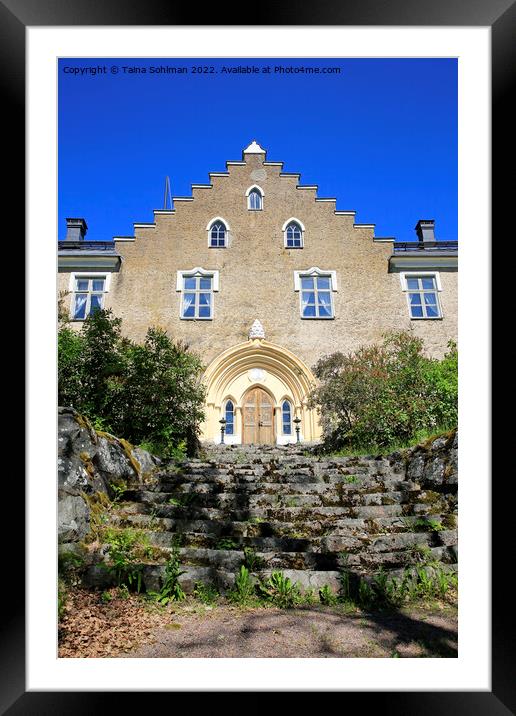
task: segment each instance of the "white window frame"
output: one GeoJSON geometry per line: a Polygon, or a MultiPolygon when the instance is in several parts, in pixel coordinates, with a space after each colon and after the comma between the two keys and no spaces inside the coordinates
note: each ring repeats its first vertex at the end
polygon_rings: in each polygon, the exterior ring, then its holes
{"type": "MultiPolygon", "coordinates": [[[[300,317],[304,320],[331,320],[335,318],[335,307],[333,297],[333,293],[338,291],[336,270],[323,270],[317,267],[313,267],[304,271],[294,271],[294,290],[299,293],[300,299],[299,303],[300,309],[300,317]],[[304,316],[302,302],[302,283],[301,279],[306,278],[322,278],[324,277],[330,278],[330,294],[331,316],[304,316]]],[[[316,289],[314,292],[317,293],[316,289]]]]}
{"type": "Polygon", "coordinates": [[[230,235],[230,227],[228,222],[223,218],[218,216],[211,219],[208,223],[206,227],[207,232],[208,248],[213,249],[224,249],[229,247],[230,235]],[[211,230],[214,224],[219,222],[225,226],[226,231],[225,234],[224,246],[211,246],[211,230]]]}
{"type": "MultiPolygon", "coordinates": [[[[215,300],[213,294],[219,291],[219,270],[206,270],[201,267],[196,267],[191,270],[181,270],[177,271],[176,282],[176,292],[180,292],[179,313],[180,320],[191,321],[206,321],[213,320],[215,313],[215,300]],[[183,316],[183,295],[185,291],[184,286],[184,278],[211,278],[212,284],[210,292],[212,297],[211,300],[211,315],[208,317],[199,317],[195,316],[191,317],[183,316]]],[[[188,293],[195,293],[195,290],[187,290],[188,293]]],[[[199,291],[200,292],[207,293],[207,290],[199,291]]]]}
{"type": "Polygon", "coordinates": [[[294,412],[294,408],[293,401],[286,397],[281,400],[280,406],[281,428],[281,435],[283,436],[292,438],[295,431],[294,427],[293,420],[295,416],[294,412]],[[285,424],[283,419],[284,415],[284,408],[283,410],[284,403],[288,403],[290,407],[290,433],[284,433],[284,425],[285,424]]]}
{"type": "Polygon", "coordinates": [[[284,241],[284,248],[291,250],[298,250],[304,248],[305,231],[305,227],[303,223],[299,219],[295,217],[291,217],[283,224],[282,228],[284,241]],[[301,245],[298,247],[288,246],[287,241],[287,227],[292,223],[296,223],[300,227],[301,231],[301,245]]]}
{"type": "MultiPolygon", "coordinates": [[[[233,438],[236,433],[236,402],[229,396],[223,403],[224,408],[223,409],[223,417],[226,418],[227,412],[227,407],[229,402],[231,402],[233,407],[232,413],[233,417],[232,425],[233,427],[233,433],[226,433],[229,437],[233,438]]],[[[227,422],[226,427],[227,429],[227,422]]]]}
{"type": "Polygon", "coordinates": [[[441,320],[443,317],[442,304],[439,295],[442,290],[442,286],[439,271],[411,271],[409,272],[400,272],[400,279],[402,291],[405,292],[408,311],[410,320],[431,320],[441,320]],[[409,289],[407,281],[408,278],[435,278],[435,285],[436,301],[439,314],[438,316],[413,316],[412,314],[410,300],[410,293],[415,293],[414,289],[409,289]]]}
{"type": "Polygon", "coordinates": [[[74,318],[75,297],[76,293],[86,293],[83,291],[76,291],[76,280],[81,279],[97,280],[104,279],[104,286],[102,302],[102,310],[104,307],[104,298],[106,293],[108,293],[110,288],[111,272],[84,271],[82,272],[71,272],[69,280],[69,291],[71,295],[70,310],[71,321],[84,322],[90,313],[88,309],[91,304],[91,296],[92,290],[87,292],[88,295],[86,309],[86,313],[84,318],[74,318]]]}
{"type": "Polygon", "coordinates": [[[253,185],[248,188],[246,192],[247,202],[247,209],[250,211],[262,211],[264,207],[264,199],[265,193],[261,187],[257,185],[253,185]],[[261,207],[258,209],[250,207],[250,196],[253,191],[258,191],[261,196],[261,207]]]}

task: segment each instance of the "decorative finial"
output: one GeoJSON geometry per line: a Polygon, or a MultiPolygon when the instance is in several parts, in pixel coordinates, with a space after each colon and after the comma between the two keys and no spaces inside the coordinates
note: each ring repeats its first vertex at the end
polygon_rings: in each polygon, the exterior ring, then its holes
{"type": "Polygon", "coordinates": [[[265,332],[263,326],[257,318],[252,325],[249,334],[249,340],[259,338],[265,339],[265,332]]]}
{"type": "Polygon", "coordinates": [[[257,140],[253,140],[243,151],[244,154],[266,154],[265,149],[262,148],[256,141],[257,140]]]}

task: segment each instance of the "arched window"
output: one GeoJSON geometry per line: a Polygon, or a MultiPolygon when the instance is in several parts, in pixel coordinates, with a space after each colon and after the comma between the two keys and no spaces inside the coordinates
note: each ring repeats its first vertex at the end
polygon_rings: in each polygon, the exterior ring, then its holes
{"type": "Polygon", "coordinates": [[[282,433],[285,435],[292,435],[292,411],[290,402],[286,399],[282,404],[282,433]]]}
{"type": "Polygon", "coordinates": [[[210,228],[210,247],[226,247],[226,242],[227,230],[225,225],[220,221],[215,221],[210,228]]]}
{"type": "Polygon", "coordinates": [[[234,435],[234,406],[232,401],[228,400],[226,404],[224,418],[225,416],[226,422],[225,431],[226,435],[234,435]]]}
{"type": "Polygon", "coordinates": [[[263,202],[262,195],[258,189],[254,189],[249,193],[248,200],[248,208],[251,210],[262,210],[263,206],[263,202]]]}
{"type": "Polygon", "coordinates": [[[289,248],[302,248],[303,240],[303,232],[301,226],[297,222],[291,221],[287,226],[285,230],[285,246],[289,248]]]}

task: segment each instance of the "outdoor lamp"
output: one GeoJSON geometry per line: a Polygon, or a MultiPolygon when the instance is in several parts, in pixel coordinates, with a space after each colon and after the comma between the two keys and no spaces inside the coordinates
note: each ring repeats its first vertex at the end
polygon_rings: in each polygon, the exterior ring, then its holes
{"type": "Polygon", "coordinates": [[[299,443],[300,441],[300,428],[301,418],[297,417],[293,419],[293,423],[295,424],[296,438],[296,442],[299,443]]]}
{"type": "Polygon", "coordinates": [[[219,422],[221,425],[221,444],[224,444],[224,438],[225,428],[227,420],[224,418],[223,418],[219,420],[219,422]]]}

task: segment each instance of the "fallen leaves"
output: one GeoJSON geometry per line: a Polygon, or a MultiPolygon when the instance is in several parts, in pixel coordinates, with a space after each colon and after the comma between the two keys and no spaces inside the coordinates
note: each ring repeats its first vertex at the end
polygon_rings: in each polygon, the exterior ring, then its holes
{"type": "Polygon", "coordinates": [[[63,615],[59,623],[59,640],[58,657],[63,658],[91,658],[114,657],[127,653],[143,643],[153,643],[155,629],[170,619],[170,614],[165,610],[153,609],[139,596],[131,594],[127,597],[120,598],[116,589],[110,590],[111,599],[107,602],[102,601],[101,593],[78,588],[69,590],[63,615]]]}

